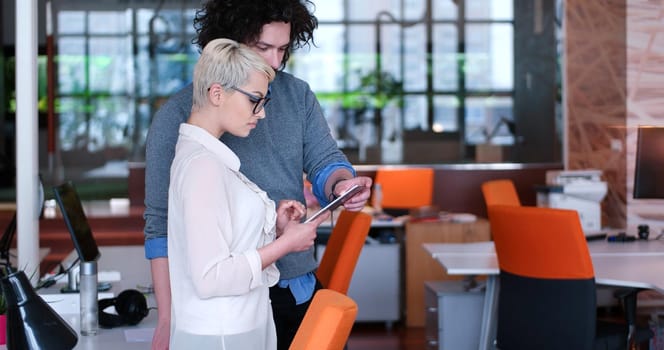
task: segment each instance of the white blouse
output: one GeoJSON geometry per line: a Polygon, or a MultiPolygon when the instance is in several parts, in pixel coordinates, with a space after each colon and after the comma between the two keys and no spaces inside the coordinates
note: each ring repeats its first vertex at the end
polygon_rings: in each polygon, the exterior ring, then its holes
{"type": "Polygon", "coordinates": [[[276,206],[266,193],[239,172],[240,160],[228,147],[202,128],[185,123],[180,126],[174,161],[171,166],[168,207],[168,249],[171,291],[171,349],[276,349],[276,335],[269,298],[269,287],[277,283],[279,273],[274,263],[263,270],[257,249],[275,240],[276,206]]]}

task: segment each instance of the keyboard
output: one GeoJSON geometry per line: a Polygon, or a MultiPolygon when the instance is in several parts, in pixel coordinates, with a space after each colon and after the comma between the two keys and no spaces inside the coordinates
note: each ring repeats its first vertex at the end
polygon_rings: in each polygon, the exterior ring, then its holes
{"type": "Polygon", "coordinates": [[[592,241],[601,240],[605,240],[607,236],[607,234],[605,233],[593,233],[591,234],[585,235],[586,241],[592,241]]]}

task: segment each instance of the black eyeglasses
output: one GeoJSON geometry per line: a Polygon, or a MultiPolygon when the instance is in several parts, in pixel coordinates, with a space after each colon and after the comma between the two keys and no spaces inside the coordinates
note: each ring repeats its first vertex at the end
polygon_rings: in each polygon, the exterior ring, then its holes
{"type": "Polygon", "coordinates": [[[250,102],[254,103],[253,112],[255,114],[257,114],[262,111],[265,105],[270,101],[270,97],[262,97],[252,94],[241,89],[235,87],[231,87],[231,89],[232,89],[243,94],[249,98],[250,102]]]}

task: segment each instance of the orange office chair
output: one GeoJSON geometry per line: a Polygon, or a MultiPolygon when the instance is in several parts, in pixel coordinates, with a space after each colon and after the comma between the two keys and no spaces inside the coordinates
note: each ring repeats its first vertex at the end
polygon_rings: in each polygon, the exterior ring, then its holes
{"type": "MultiPolygon", "coordinates": [[[[596,322],[596,295],[594,270],[577,211],[536,207],[505,205],[492,205],[488,210],[500,271],[500,290],[498,296],[497,348],[506,350],[513,349],[626,349],[628,329],[625,324],[596,322]]],[[[646,340],[652,335],[644,328],[635,335],[638,342],[646,340]]]]}
{"type": "Polygon", "coordinates": [[[408,209],[431,205],[433,197],[434,170],[431,168],[413,168],[399,169],[379,168],[376,172],[374,184],[380,184],[382,194],[381,207],[387,209],[408,209]]]}
{"type": "Polygon", "coordinates": [[[491,205],[511,205],[520,206],[521,204],[517,191],[512,180],[508,179],[498,179],[496,180],[492,180],[482,183],[481,188],[487,208],[491,205]]]}
{"type": "Polygon", "coordinates": [[[372,218],[370,215],[360,212],[354,212],[343,210],[340,214],[331,233],[324,252],[317,270],[316,275],[324,288],[331,289],[343,294],[346,294],[350,284],[354,270],[363,246],[370,229],[372,218]]]}
{"type": "Polygon", "coordinates": [[[322,289],[317,291],[289,348],[291,350],[340,350],[344,348],[353,325],[357,314],[357,304],[350,298],[345,295],[329,289],[322,289]]]}

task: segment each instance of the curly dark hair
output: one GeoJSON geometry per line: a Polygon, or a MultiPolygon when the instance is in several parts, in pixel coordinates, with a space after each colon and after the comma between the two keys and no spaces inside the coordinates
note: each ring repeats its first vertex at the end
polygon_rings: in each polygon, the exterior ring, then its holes
{"type": "Polygon", "coordinates": [[[283,68],[288,60],[291,52],[296,49],[315,44],[313,40],[313,32],[318,24],[318,20],[308,9],[308,4],[313,7],[313,3],[309,0],[209,0],[196,13],[194,20],[194,27],[198,35],[193,41],[202,50],[209,41],[219,38],[227,38],[250,45],[258,41],[264,25],[274,22],[284,22],[291,23],[290,44],[283,57],[281,68],[283,68]]]}

